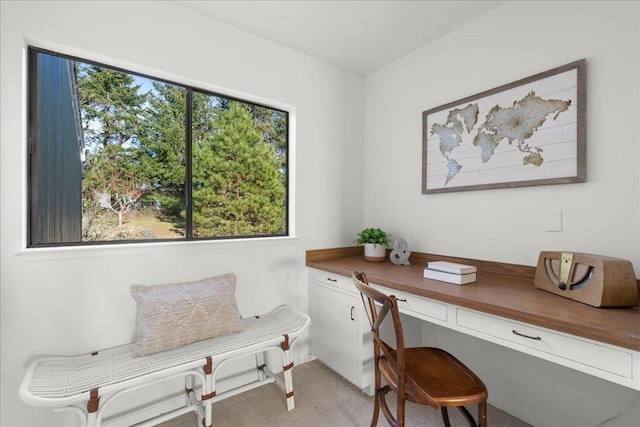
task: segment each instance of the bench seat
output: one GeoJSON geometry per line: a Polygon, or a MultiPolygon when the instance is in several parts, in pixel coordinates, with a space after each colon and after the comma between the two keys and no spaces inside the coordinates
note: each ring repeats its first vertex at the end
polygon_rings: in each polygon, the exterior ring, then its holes
{"type": "Polygon", "coordinates": [[[149,420],[147,425],[152,425],[194,410],[198,415],[200,425],[212,426],[212,404],[216,396],[215,375],[224,362],[255,353],[258,378],[254,383],[242,386],[243,390],[274,382],[284,388],[288,409],[294,409],[292,377],[291,372],[293,365],[290,349],[296,339],[308,329],[310,318],[285,304],[264,315],[243,319],[247,328],[241,332],[189,344],[178,348],[140,357],[133,357],[133,343],[78,356],[62,356],[39,358],[31,363],[22,382],[19,393],[25,403],[36,406],[70,410],[77,412],[83,420],[83,425],[92,426],[101,425],[105,407],[112,400],[122,395],[158,382],[181,376],[185,378],[185,390],[187,397],[183,407],[149,420]],[[265,351],[276,349],[282,356],[284,382],[272,373],[264,363],[265,351]],[[197,397],[194,391],[196,384],[200,385],[202,393],[197,397]]]}

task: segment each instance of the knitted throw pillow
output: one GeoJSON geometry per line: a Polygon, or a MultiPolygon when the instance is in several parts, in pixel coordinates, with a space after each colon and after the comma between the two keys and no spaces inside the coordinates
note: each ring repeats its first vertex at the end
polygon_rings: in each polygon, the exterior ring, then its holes
{"type": "Polygon", "coordinates": [[[142,356],[182,346],[191,343],[218,336],[226,335],[244,330],[245,326],[241,319],[235,297],[236,276],[232,273],[192,282],[151,286],[137,285],[131,286],[131,293],[137,304],[137,340],[134,347],[134,356],[142,356]]]}

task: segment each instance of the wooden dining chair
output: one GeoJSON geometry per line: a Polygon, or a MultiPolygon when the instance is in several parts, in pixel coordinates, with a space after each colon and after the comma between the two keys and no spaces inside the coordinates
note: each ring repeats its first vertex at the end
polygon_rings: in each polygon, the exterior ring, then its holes
{"type": "Polygon", "coordinates": [[[486,405],[488,394],[486,387],[478,376],[452,355],[441,349],[430,347],[405,348],[402,328],[397,301],[394,295],[389,296],[369,286],[365,273],[354,271],[353,276],[354,283],[361,295],[371,326],[374,348],[375,384],[374,411],[371,426],[377,426],[380,409],[391,426],[405,426],[405,402],[408,401],[441,410],[445,426],[450,427],[447,407],[458,407],[471,426],[487,426],[486,405]],[[394,336],[386,340],[381,337],[380,328],[384,320],[390,316],[392,320],[394,336]],[[395,392],[397,400],[395,417],[387,404],[386,395],[390,391],[395,392]],[[478,405],[478,425],[465,406],[478,405]],[[383,378],[387,385],[381,384],[383,378]]]}

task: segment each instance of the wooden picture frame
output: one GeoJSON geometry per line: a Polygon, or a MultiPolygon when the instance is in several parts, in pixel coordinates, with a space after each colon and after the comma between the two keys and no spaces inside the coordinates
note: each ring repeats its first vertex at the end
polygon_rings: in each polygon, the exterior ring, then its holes
{"type": "Polygon", "coordinates": [[[557,184],[586,182],[586,58],[422,112],[423,141],[422,172],[422,194],[557,184]]]}

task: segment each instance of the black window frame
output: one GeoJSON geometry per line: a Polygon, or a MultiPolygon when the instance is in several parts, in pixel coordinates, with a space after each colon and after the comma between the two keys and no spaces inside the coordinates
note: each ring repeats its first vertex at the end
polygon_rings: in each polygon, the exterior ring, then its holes
{"type": "Polygon", "coordinates": [[[114,245],[144,243],[210,241],[260,239],[283,237],[290,237],[291,227],[290,201],[291,197],[291,118],[291,111],[270,105],[249,100],[204,88],[135,71],[116,66],[30,45],[26,47],[28,53],[27,64],[28,76],[27,89],[27,210],[27,248],[94,246],[114,245]],[[37,55],[41,53],[104,68],[180,87],[186,89],[185,104],[185,207],[185,236],[181,238],[168,238],[59,242],[39,243],[34,241],[34,229],[38,223],[37,180],[38,167],[36,158],[38,125],[37,120],[37,55]],[[193,96],[194,92],[269,109],[285,114],[285,123],[286,155],[284,156],[285,180],[284,232],[276,234],[263,234],[193,237],[192,165],[193,161],[192,138],[192,128],[193,96]]]}

